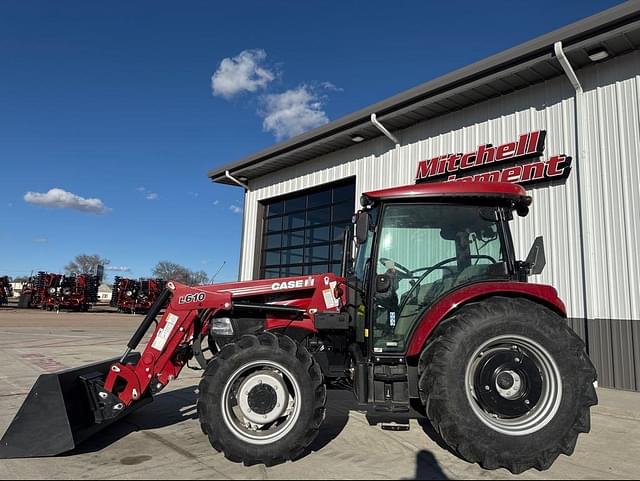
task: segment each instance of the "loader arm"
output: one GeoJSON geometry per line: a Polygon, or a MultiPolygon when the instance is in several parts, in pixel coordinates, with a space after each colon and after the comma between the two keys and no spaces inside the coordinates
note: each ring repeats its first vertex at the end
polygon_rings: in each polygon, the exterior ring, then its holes
{"type": "MultiPolygon", "coordinates": [[[[191,357],[191,346],[195,333],[196,322],[205,310],[209,315],[215,316],[218,311],[231,309],[231,294],[205,288],[194,288],[171,282],[167,287],[132,338],[128,345],[128,349],[121,361],[112,365],[104,382],[105,394],[116,396],[121,401],[110,407],[116,411],[128,408],[151,388],[152,392],[158,392],[178,376],[191,357]],[[136,363],[128,364],[124,360],[139,344],[151,326],[162,307],[169,300],[169,304],[140,357],[136,363]]],[[[104,394],[97,393],[99,397],[104,398],[104,394]]]]}
{"type": "Polygon", "coordinates": [[[339,308],[339,303],[327,305],[327,292],[333,293],[332,288],[339,280],[331,274],[325,274],[285,280],[261,280],[234,284],[191,287],[174,282],[169,283],[130,341],[121,361],[112,365],[105,379],[92,381],[89,391],[99,407],[96,419],[97,423],[101,418],[109,419],[130,407],[150,390],[152,394],[157,393],[178,376],[192,356],[194,339],[207,337],[210,320],[223,311],[225,316],[235,308],[273,313],[263,328],[270,330],[277,329],[291,324],[287,317],[293,315],[298,317],[300,328],[316,332],[312,313],[339,308]],[[155,321],[162,308],[168,301],[168,306],[137,362],[129,363],[123,361],[136,349],[155,321]],[[304,307],[283,300],[279,303],[253,303],[249,301],[256,296],[291,295],[297,297],[304,307]]]}

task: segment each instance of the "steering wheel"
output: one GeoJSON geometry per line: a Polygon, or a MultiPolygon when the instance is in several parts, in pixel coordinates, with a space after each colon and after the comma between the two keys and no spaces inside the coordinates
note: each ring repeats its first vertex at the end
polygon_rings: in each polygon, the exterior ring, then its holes
{"type": "Polygon", "coordinates": [[[392,262],[393,263],[396,270],[400,273],[403,278],[413,278],[413,272],[409,269],[402,265],[388,258],[381,257],[379,260],[380,263],[386,267],[388,262],[392,262]]]}

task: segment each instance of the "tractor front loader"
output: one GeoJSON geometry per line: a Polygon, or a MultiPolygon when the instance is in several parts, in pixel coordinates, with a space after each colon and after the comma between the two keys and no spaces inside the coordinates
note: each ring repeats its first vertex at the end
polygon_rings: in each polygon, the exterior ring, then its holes
{"type": "Polygon", "coordinates": [[[526,261],[517,261],[509,227],[515,212],[525,217],[532,201],[524,189],[513,184],[456,182],[413,186],[366,193],[361,200],[363,208],[354,215],[354,231],[346,233],[342,275],[326,274],[193,287],[170,282],[144,319],[120,359],[57,374],[41,376],[0,443],[0,458],[51,456],[71,450],[89,436],[149,402],[190,364],[197,363],[203,371],[199,390],[198,411],[202,429],[213,447],[232,461],[270,466],[303,456],[321,428],[325,416],[326,384],[336,379],[351,385],[357,401],[364,407],[392,415],[408,412],[411,406],[418,405],[449,447],[462,458],[489,469],[506,468],[515,474],[531,468],[548,469],[560,454],[571,455],[579,434],[590,430],[590,407],[598,403],[593,385],[597,376],[580,339],[567,327],[565,306],[553,287],[529,283],[528,276],[540,274],[546,262],[542,240],[537,239],[526,261]],[[135,351],[152,326],[152,336],[140,354],[135,351]]]}

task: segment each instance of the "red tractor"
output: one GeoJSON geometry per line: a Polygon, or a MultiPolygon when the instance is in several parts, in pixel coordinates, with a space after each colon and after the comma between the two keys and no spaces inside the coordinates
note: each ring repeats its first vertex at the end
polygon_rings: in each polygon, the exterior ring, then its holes
{"type": "Polygon", "coordinates": [[[0,306],[7,305],[10,298],[13,297],[13,290],[10,281],[8,277],[0,277],[0,306]]]}
{"type": "Polygon", "coordinates": [[[116,277],[114,283],[112,294],[111,306],[117,308],[119,312],[135,314],[146,314],[155,303],[157,299],[166,287],[166,281],[159,279],[145,279],[135,280],[116,277]]]}
{"type": "Polygon", "coordinates": [[[417,404],[449,447],[461,457],[490,469],[505,467],[515,474],[531,468],[548,469],[560,454],[572,454],[579,434],[590,430],[590,407],[598,403],[594,387],[596,373],[582,342],[567,326],[565,306],[553,287],[526,282],[530,275],[540,273],[545,263],[543,244],[538,238],[526,262],[516,259],[509,225],[515,214],[527,215],[531,200],[524,189],[514,184],[461,182],[410,186],[367,193],[362,198],[362,210],[355,215],[353,236],[347,236],[342,277],[328,274],[195,287],[170,282],[131,339],[122,358],[58,374],[41,376],[0,444],[0,458],[56,455],[68,451],[101,429],[147,403],[179,374],[192,359],[204,370],[199,390],[198,411],[201,425],[212,446],[232,461],[269,466],[302,457],[323,426],[327,383],[337,380],[349,383],[359,404],[390,415],[406,412],[417,404]],[[142,353],[134,352],[166,303],[170,302],[142,353]]]}

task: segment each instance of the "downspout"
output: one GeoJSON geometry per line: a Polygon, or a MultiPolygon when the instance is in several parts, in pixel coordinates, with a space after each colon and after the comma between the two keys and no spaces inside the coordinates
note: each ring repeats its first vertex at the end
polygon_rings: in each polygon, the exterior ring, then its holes
{"type": "Polygon", "coordinates": [[[588,324],[589,316],[588,293],[589,281],[588,283],[589,272],[587,268],[587,242],[586,238],[588,234],[585,230],[584,214],[586,210],[584,203],[581,169],[582,163],[587,161],[587,151],[584,140],[584,134],[586,125],[584,117],[584,89],[565,53],[562,42],[556,42],[554,46],[555,54],[568,79],[575,91],[575,117],[576,151],[577,158],[574,164],[577,178],[579,223],[581,252],[581,260],[583,272],[582,286],[583,292],[583,306],[585,321],[584,329],[585,335],[585,342],[588,354],[590,350],[588,324]]]}
{"type": "Polygon", "coordinates": [[[398,140],[395,136],[388,131],[388,129],[378,121],[376,113],[372,113],[370,118],[373,125],[388,138],[394,143],[394,145],[398,146],[400,142],[398,140]]]}
{"type": "Polygon", "coordinates": [[[246,230],[246,226],[247,198],[247,194],[249,190],[249,186],[232,176],[227,169],[225,172],[225,177],[233,182],[239,186],[244,188],[242,220],[242,227],[240,247],[239,265],[238,276],[238,281],[242,281],[242,274],[244,263],[244,245],[246,230]]]}
{"type": "Polygon", "coordinates": [[[225,170],[225,177],[233,182],[238,185],[242,187],[247,191],[249,190],[249,189],[248,185],[242,182],[230,174],[229,170],[225,170]]]}
{"type": "Polygon", "coordinates": [[[400,143],[397,137],[396,137],[383,125],[379,121],[376,114],[372,112],[370,119],[373,125],[384,135],[390,140],[394,143],[394,162],[397,167],[400,163],[400,143]]]}

